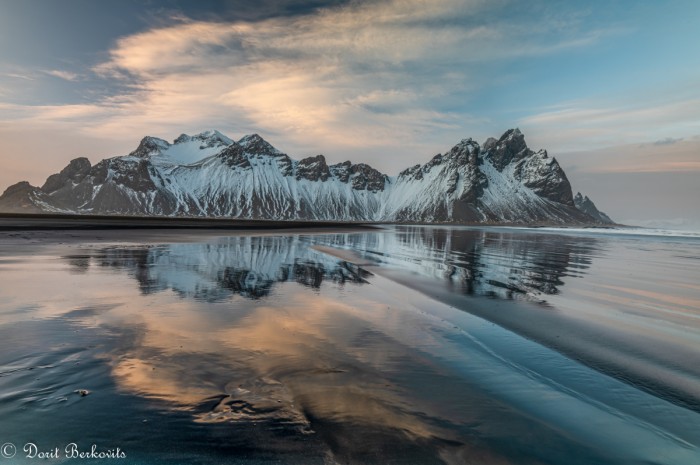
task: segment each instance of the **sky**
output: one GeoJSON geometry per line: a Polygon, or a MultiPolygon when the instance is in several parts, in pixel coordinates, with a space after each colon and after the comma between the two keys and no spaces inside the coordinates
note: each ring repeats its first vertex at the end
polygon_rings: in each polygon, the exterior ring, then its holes
{"type": "Polygon", "coordinates": [[[518,126],[532,149],[546,148],[563,166],[575,190],[590,196],[599,207],[620,222],[700,229],[700,27],[700,2],[693,0],[663,1],[451,0],[197,0],[0,0],[0,191],[22,179],[38,185],[74,158],[85,155],[93,162],[132,151],[146,134],[170,140],[214,128],[233,138],[256,132],[295,159],[322,153],[332,162],[366,162],[390,175],[441,153],[468,136],[480,142],[518,126]]]}

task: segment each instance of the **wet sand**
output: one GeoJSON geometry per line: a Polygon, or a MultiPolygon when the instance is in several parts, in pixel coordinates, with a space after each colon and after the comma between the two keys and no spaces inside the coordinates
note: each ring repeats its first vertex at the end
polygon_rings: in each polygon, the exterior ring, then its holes
{"type": "Polygon", "coordinates": [[[153,229],[200,229],[249,230],[263,230],[270,229],[283,230],[304,229],[315,230],[327,228],[346,227],[365,227],[368,222],[287,220],[282,221],[268,220],[238,219],[187,217],[167,217],[112,215],[39,214],[0,213],[0,230],[76,230],[153,229]]]}
{"type": "MultiPolygon", "coordinates": [[[[235,219],[221,218],[149,216],[110,215],[5,213],[0,211],[0,231],[9,230],[99,230],[130,229],[196,229],[249,230],[255,231],[271,229],[284,230],[306,229],[311,231],[320,229],[357,227],[361,228],[380,227],[390,225],[403,225],[404,223],[361,221],[286,220],[235,219]]],[[[519,227],[542,228],[550,227],[561,228],[567,227],[556,224],[544,223],[535,223],[527,225],[520,223],[486,223],[477,222],[455,224],[446,222],[444,226],[503,227],[519,227]]],[[[602,226],[598,224],[580,224],[575,228],[628,228],[624,225],[616,225],[602,226]]],[[[417,226],[433,226],[441,223],[413,223],[417,226]]]]}
{"type": "MultiPolygon", "coordinates": [[[[561,346],[581,354],[601,346],[614,355],[618,346],[599,340],[601,323],[587,336],[580,336],[584,324],[554,306],[508,297],[545,289],[540,298],[552,301],[594,265],[604,251],[595,243],[570,253],[545,248],[526,259],[501,246],[515,240],[506,233],[469,232],[468,242],[459,241],[460,233],[418,230],[300,233],[225,231],[121,231],[7,232],[1,240],[0,369],[0,437],[20,443],[30,437],[50,446],[73,440],[120,446],[130,454],[128,463],[275,463],[374,464],[396,463],[591,464],[695,464],[700,456],[700,419],[697,412],[634,386],[639,376],[607,376],[545,347],[564,337],[579,341],[561,346]],[[478,268],[461,254],[474,242],[488,247],[479,251],[482,263],[478,268]],[[452,277],[464,269],[474,293],[465,294],[452,277]],[[537,325],[554,333],[553,341],[536,342],[537,325]],[[435,278],[410,272],[410,266],[436,270],[435,278]],[[382,254],[384,260],[399,256],[398,268],[370,258],[382,254]],[[550,254],[561,258],[562,264],[539,261],[550,254]],[[499,277],[500,263],[506,263],[511,275],[499,277]],[[89,397],[76,396],[75,389],[90,389],[89,397]],[[360,258],[347,250],[365,251],[360,258]]],[[[621,367],[633,359],[623,346],[621,367]]],[[[682,357],[672,346],[669,357],[682,357]]],[[[526,242],[525,251],[540,245],[526,242]]]]}
{"type": "MultiPolygon", "coordinates": [[[[638,332],[624,325],[611,325],[609,320],[590,318],[561,310],[546,301],[538,302],[531,299],[521,299],[517,302],[488,298],[480,298],[458,292],[449,284],[394,267],[382,266],[352,250],[316,245],[315,249],[347,261],[453,307],[478,316],[561,353],[575,360],[661,398],[700,413],[700,365],[697,357],[700,346],[683,340],[663,339],[660,334],[638,332]]],[[[700,331],[700,315],[690,315],[681,322],[697,335],[700,331]]]]}
{"type": "Polygon", "coordinates": [[[0,254],[7,253],[31,252],[38,246],[96,243],[190,242],[225,235],[242,235],[293,234],[302,231],[310,234],[328,232],[344,232],[376,230],[379,226],[356,222],[278,221],[255,220],[152,217],[93,215],[39,214],[28,214],[0,213],[0,254]]]}

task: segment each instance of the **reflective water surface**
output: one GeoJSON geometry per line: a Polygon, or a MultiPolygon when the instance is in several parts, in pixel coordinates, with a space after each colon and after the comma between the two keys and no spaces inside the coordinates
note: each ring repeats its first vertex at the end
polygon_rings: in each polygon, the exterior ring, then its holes
{"type": "MultiPolygon", "coordinates": [[[[384,230],[331,234],[208,235],[184,240],[175,233],[159,240],[34,242],[28,247],[13,247],[18,238],[3,237],[0,249],[0,443],[13,443],[20,451],[7,463],[32,463],[21,450],[28,442],[47,450],[73,443],[87,450],[94,444],[103,450],[119,448],[127,454],[116,463],[443,463],[536,464],[645,463],[690,464],[700,463],[700,271],[700,241],[693,238],[622,237],[579,233],[563,234],[502,229],[399,227],[384,230]],[[74,391],[87,388],[87,397],[74,391]]],[[[68,460],[63,453],[54,463],[68,460]]]]}

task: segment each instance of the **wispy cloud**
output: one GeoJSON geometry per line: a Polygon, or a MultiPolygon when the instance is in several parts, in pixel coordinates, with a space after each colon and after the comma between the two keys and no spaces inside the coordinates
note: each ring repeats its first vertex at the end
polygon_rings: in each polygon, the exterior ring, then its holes
{"type": "Polygon", "coordinates": [[[81,79],[81,76],[78,74],[70,71],[62,70],[47,70],[43,72],[48,75],[52,76],[68,81],[77,81],[81,79]]]}
{"type": "MultiPolygon", "coordinates": [[[[482,112],[469,106],[470,97],[505,77],[482,72],[483,68],[524,58],[540,57],[586,48],[620,32],[619,27],[597,28],[584,21],[585,15],[545,8],[536,14],[520,15],[518,3],[508,0],[383,0],[371,2],[354,2],[318,10],[310,14],[251,21],[195,21],[182,16],[172,17],[151,29],[117,39],[104,60],[90,70],[114,92],[80,104],[60,105],[0,105],[0,120],[12,125],[17,135],[38,127],[46,134],[71,132],[87,139],[104,141],[103,146],[123,147],[124,141],[137,141],[144,133],[168,138],[181,133],[214,127],[235,136],[258,131],[283,149],[297,156],[323,152],[334,162],[349,158],[370,163],[389,173],[424,160],[425,156],[445,149],[465,136],[486,137],[506,129],[482,112]]],[[[537,115],[520,125],[541,128],[557,120],[554,130],[571,137],[580,108],[563,108],[537,115]]],[[[52,69],[43,74],[69,81],[88,80],[88,76],[65,70],[52,69]]],[[[596,128],[585,127],[577,130],[596,132],[596,128]]],[[[544,146],[550,148],[551,136],[544,146]]]]}
{"type": "Polygon", "coordinates": [[[572,167],[568,174],[579,173],[686,173],[693,172],[700,173],[700,140],[692,139],[680,140],[675,139],[672,143],[664,143],[631,144],[619,145],[597,149],[588,149],[558,154],[557,157],[565,166],[572,167]]]}
{"type": "Polygon", "coordinates": [[[668,138],[658,140],[652,143],[654,145],[660,146],[667,145],[672,145],[685,139],[681,138],[676,138],[666,137],[668,138]]]}
{"type": "MultiPolygon", "coordinates": [[[[418,146],[421,151],[426,144],[461,138],[466,124],[486,126],[487,120],[464,109],[453,110],[455,97],[475,91],[484,84],[478,64],[516,57],[543,55],[586,46],[601,40],[609,31],[579,29],[580,18],[554,15],[535,27],[527,21],[499,13],[510,1],[462,0],[428,1],[424,0],[388,0],[376,2],[354,2],[343,6],[318,10],[314,14],[249,22],[204,22],[178,17],[173,24],[118,39],[108,58],[93,70],[105,78],[120,80],[128,91],[94,103],[88,119],[80,129],[91,135],[111,138],[129,135],[144,129],[166,132],[211,125],[238,130],[253,130],[280,136],[291,148],[308,146],[310,139],[318,146],[345,149],[418,146]]],[[[65,113],[74,120],[77,108],[54,109],[33,107],[38,119],[52,118],[65,113]]],[[[47,73],[68,81],[81,78],[77,74],[53,69],[47,73]]]]}
{"type": "Polygon", "coordinates": [[[621,101],[613,106],[600,105],[593,102],[575,102],[522,118],[517,124],[534,140],[547,139],[549,149],[556,151],[578,151],[582,149],[594,149],[636,143],[647,143],[655,141],[655,145],[670,145],[681,140],[681,137],[672,137],[667,134],[692,134],[700,131],[700,97],[665,101],[650,101],[633,104],[621,101]]]}
{"type": "MultiPolygon", "coordinates": [[[[33,65],[5,63],[0,66],[0,136],[3,161],[0,185],[7,185],[43,166],[52,173],[78,154],[95,157],[128,153],[145,133],[170,138],[184,132],[216,128],[234,137],[257,131],[294,156],[323,152],[334,162],[347,158],[367,162],[389,173],[420,161],[466,136],[484,138],[518,125],[533,148],[547,148],[570,173],[666,172],[699,171],[700,138],[700,94],[696,85],[698,67],[682,58],[674,63],[671,53],[644,49],[644,35],[657,21],[650,6],[650,14],[618,5],[605,6],[605,14],[597,14],[597,6],[563,2],[502,0],[327,0],[327,8],[298,7],[299,2],[263,0],[245,7],[235,2],[234,15],[207,16],[205,8],[197,21],[173,10],[161,9],[146,21],[151,28],[113,40],[110,50],[94,50],[101,63],[54,61],[33,65]],[[667,67],[657,74],[646,67],[668,57],[667,67]],[[614,40],[626,33],[640,41],[614,40]]],[[[660,17],[658,50],[672,43],[694,43],[687,34],[674,35],[677,25],[660,17]]]]}
{"type": "Polygon", "coordinates": [[[10,72],[6,73],[0,73],[0,76],[9,78],[13,79],[17,79],[29,81],[33,81],[36,79],[33,75],[28,73],[23,73],[10,72]]]}

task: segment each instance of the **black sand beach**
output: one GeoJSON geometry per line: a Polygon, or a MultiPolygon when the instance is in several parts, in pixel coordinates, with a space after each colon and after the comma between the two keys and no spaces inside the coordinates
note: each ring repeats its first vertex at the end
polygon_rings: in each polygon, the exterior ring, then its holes
{"type": "Polygon", "coordinates": [[[36,442],[47,448],[78,442],[80,447],[120,447],[128,456],[121,463],[398,463],[550,463],[554,464],[627,463],[692,464],[700,458],[700,416],[697,410],[698,369],[693,362],[698,340],[697,240],[549,234],[493,228],[356,227],[331,229],[267,229],[255,231],[210,229],[14,230],[0,232],[0,338],[3,342],[0,363],[0,436],[14,445],[36,442]],[[649,285],[647,275],[662,270],[664,278],[649,285]]]}
{"type": "Polygon", "coordinates": [[[38,214],[0,213],[0,231],[7,230],[107,230],[130,229],[203,229],[246,230],[251,231],[271,229],[311,229],[316,230],[328,228],[347,227],[361,227],[367,224],[363,222],[303,221],[285,221],[188,217],[168,217],[113,215],[38,214]]]}

